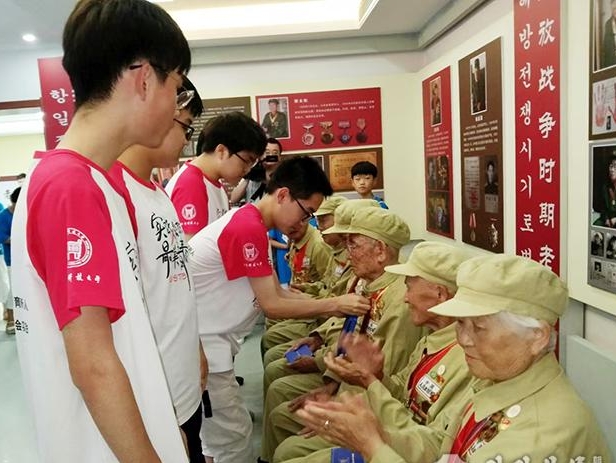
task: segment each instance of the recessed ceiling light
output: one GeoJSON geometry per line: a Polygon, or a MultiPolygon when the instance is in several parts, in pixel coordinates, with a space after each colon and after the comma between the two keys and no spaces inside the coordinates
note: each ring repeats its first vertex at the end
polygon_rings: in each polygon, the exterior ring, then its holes
{"type": "Polygon", "coordinates": [[[37,40],[37,37],[33,34],[29,33],[25,33],[27,34],[22,35],[22,39],[27,42],[33,42],[37,40]]]}

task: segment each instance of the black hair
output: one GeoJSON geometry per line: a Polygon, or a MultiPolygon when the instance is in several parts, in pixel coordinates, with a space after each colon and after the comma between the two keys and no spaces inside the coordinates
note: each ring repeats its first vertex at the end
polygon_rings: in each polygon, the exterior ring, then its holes
{"type": "Polygon", "coordinates": [[[267,144],[274,144],[278,145],[280,153],[281,155],[283,151],[283,150],[281,142],[276,139],[277,138],[271,138],[271,137],[267,139],[267,144]]]}
{"type": "Polygon", "coordinates": [[[269,98],[268,104],[273,103],[277,105],[281,104],[280,103],[278,99],[274,98],[270,99],[269,98]]]}
{"type": "Polygon", "coordinates": [[[189,111],[194,118],[200,117],[203,112],[204,108],[202,100],[196,88],[187,76],[183,75],[182,78],[182,87],[178,90],[178,94],[185,90],[191,90],[195,93],[192,98],[188,104],[185,109],[189,111]]]}
{"type": "Polygon", "coordinates": [[[227,147],[230,153],[237,153],[244,150],[254,153],[257,157],[261,156],[265,150],[267,139],[264,131],[258,123],[243,113],[239,112],[233,112],[220,115],[209,120],[203,128],[199,136],[197,146],[197,154],[214,152],[217,145],[221,144],[227,147]]]}
{"type": "Polygon", "coordinates": [[[145,0],[79,0],[68,19],[63,31],[63,66],[70,78],[75,94],[75,103],[76,109],[86,103],[105,101],[110,96],[113,88],[123,71],[138,60],[149,61],[161,81],[165,80],[170,72],[177,69],[182,74],[189,70],[191,61],[190,49],[182,31],[168,13],[160,7],[145,0]]]}
{"type": "Polygon", "coordinates": [[[18,187],[14,189],[10,196],[10,199],[11,203],[16,204],[19,197],[20,191],[21,191],[21,187],[18,187]]]}
{"type": "Polygon", "coordinates": [[[378,174],[377,166],[372,163],[368,161],[360,161],[353,165],[351,169],[351,177],[354,177],[356,175],[372,175],[375,179],[378,174]]]}
{"type": "Polygon", "coordinates": [[[496,167],[496,166],[494,161],[490,160],[486,165],[486,169],[487,171],[491,164],[491,166],[492,166],[495,171],[496,167]]]}
{"type": "Polygon", "coordinates": [[[273,173],[266,187],[265,193],[270,194],[274,193],[277,189],[285,187],[289,189],[291,196],[296,199],[309,199],[313,194],[319,193],[325,196],[330,196],[334,193],[332,187],[325,173],[316,160],[306,156],[294,156],[281,162],[273,173]]]}
{"type": "Polygon", "coordinates": [[[16,176],[17,181],[18,180],[20,180],[26,178],[26,174],[25,173],[21,173],[16,176]]]}

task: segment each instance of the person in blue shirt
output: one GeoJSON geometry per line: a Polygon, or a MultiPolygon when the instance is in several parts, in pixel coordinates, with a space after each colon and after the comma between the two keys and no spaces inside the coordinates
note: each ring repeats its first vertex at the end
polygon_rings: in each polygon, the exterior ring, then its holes
{"type": "Polygon", "coordinates": [[[360,161],[353,165],[351,169],[351,175],[353,188],[359,195],[361,199],[373,199],[377,201],[383,209],[389,209],[383,199],[373,194],[372,190],[375,184],[378,173],[377,166],[368,161],[360,161]]]}
{"type": "Polygon", "coordinates": [[[270,244],[274,253],[274,261],[277,274],[280,284],[287,288],[291,278],[291,271],[288,263],[286,259],[286,255],[289,249],[288,243],[290,239],[278,229],[270,229],[268,233],[270,244]]]}
{"type": "Polygon", "coordinates": [[[18,187],[11,193],[10,198],[11,204],[6,208],[0,212],[0,243],[2,244],[2,248],[4,260],[8,269],[9,277],[9,289],[7,297],[4,303],[5,308],[7,311],[7,315],[6,334],[14,334],[15,330],[13,312],[13,296],[10,287],[10,280],[11,274],[10,270],[11,264],[11,228],[15,206],[18,199],[21,187],[18,187]]]}

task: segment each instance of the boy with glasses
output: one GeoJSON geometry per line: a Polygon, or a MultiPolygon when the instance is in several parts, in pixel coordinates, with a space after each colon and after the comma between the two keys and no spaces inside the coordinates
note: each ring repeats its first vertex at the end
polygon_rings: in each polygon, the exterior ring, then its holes
{"type": "Polygon", "coordinates": [[[315,160],[299,156],[282,162],[274,172],[261,201],[232,210],[196,234],[190,242],[193,253],[188,257],[195,286],[200,337],[209,361],[208,387],[213,408],[213,417],[204,420],[202,438],[217,463],[247,463],[253,461],[251,440],[252,426],[249,414],[242,401],[234,373],[233,357],[239,352],[240,345],[237,340],[250,333],[262,310],[268,318],[307,318],[319,315],[363,314],[369,307],[368,301],[359,295],[349,294],[334,298],[318,300],[283,290],[275,278],[269,257],[268,228],[279,228],[285,235],[317,210],[324,197],[332,194],[332,188],[325,174],[315,160]]]}
{"type": "Polygon", "coordinates": [[[237,183],[254,165],[265,149],[266,137],[260,126],[251,118],[240,112],[234,112],[218,116],[208,121],[199,135],[197,146],[198,157],[186,163],[170,180],[165,188],[175,207],[187,241],[201,229],[226,213],[229,209],[229,202],[226,191],[220,182],[221,178],[231,184],[237,183]]]}
{"type": "Polygon", "coordinates": [[[107,172],[122,152],[136,143],[152,148],[161,144],[177,115],[176,96],[181,84],[181,75],[190,69],[190,50],[180,28],[163,9],[144,0],[79,0],[65,25],[63,39],[63,65],[70,78],[75,94],[76,109],[71,125],[56,149],[35,154],[36,163],[28,176],[14,217],[13,232],[17,342],[26,395],[33,411],[39,454],[44,461],[92,463],[120,461],[185,463],[187,459],[143,297],[139,258],[135,236],[124,198],[114,186],[107,172]]]}
{"type": "Polygon", "coordinates": [[[153,332],[156,339],[178,422],[185,436],[191,463],[204,463],[201,441],[199,436],[202,418],[201,397],[207,371],[205,357],[201,348],[196,326],[197,318],[193,287],[187,267],[188,246],[184,239],[183,232],[173,205],[164,191],[150,179],[153,168],[170,168],[176,166],[182,150],[190,140],[185,127],[191,128],[192,121],[203,112],[203,104],[192,83],[184,76],[182,88],[178,94],[178,106],[186,105],[175,119],[176,123],[168,133],[160,148],[150,148],[140,145],[134,145],[128,148],[110,170],[110,174],[129,199],[131,215],[137,229],[137,242],[140,258],[144,295],[153,332]],[[200,358],[202,362],[200,378],[200,358]]]}

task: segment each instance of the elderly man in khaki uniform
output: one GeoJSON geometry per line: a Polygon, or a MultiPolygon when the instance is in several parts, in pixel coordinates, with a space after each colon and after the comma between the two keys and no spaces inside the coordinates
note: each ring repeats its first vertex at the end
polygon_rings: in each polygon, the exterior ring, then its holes
{"type": "MultiPolygon", "coordinates": [[[[383,345],[384,360],[383,371],[388,375],[402,368],[422,335],[422,329],[412,324],[404,298],[405,289],[404,277],[385,272],[385,266],[397,263],[399,249],[408,242],[410,235],[408,227],[400,217],[390,211],[379,208],[366,208],[356,211],[347,230],[347,243],[354,273],[364,280],[363,294],[371,300],[370,317],[358,320],[357,329],[362,330],[372,339],[379,340],[383,345]]],[[[319,369],[318,372],[282,377],[272,382],[267,392],[264,410],[262,457],[268,462],[279,443],[299,431],[302,427],[291,413],[307,399],[319,396],[331,396],[337,392],[340,382],[336,375],[326,371],[324,376],[319,369]]],[[[328,341],[328,350],[336,351],[336,337],[328,341]]]]}
{"type": "MultiPolygon", "coordinates": [[[[503,462],[609,462],[611,458],[601,431],[591,411],[581,399],[564,373],[553,352],[556,336],[554,325],[566,308],[568,292],[561,280],[547,268],[533,261],[517,256],[494,255],[472,259],[461,265],[457,280],[459,290],[454,298],[430,310],[440,315],[458,317],[456,328],[458,342],[464,350],[467,363],[475,379],[467,393],[450,405],[429,426],[410,426],[403,430],[393,432],[383,428],[360,396],[346,397],[342,403],[311,403],[298,413],[307,425],[321,435],[360,453],[371,463],[432,463],[444,455],[450,454],[468,463],[503,462]]],[[[330,461],[330,452],[326,450],[314,453],[308,461],[330,461]]]]}
{"type": "MultiPolygon", "coordinates": [[[[346,382],[364,388],[370,406],[386,429],[403,429],[415,422],[422,425],[430,424],[449,401],[454,399],[468,387],[471,377],[464,359],[464,352],[455,339],[455,318],[429,313],[430,308],[453,297],[457,290],[456,279],[458,267],[470,257],[458,248],[439,242],[422,242],[415,247],[406,263],[385,267],[387,272],[406,276],[407,291],[404,299],[409,305],[412,322],[417,326],[427,327],[431,333],[420,340],[404,368],[392,376],[385,376],[382,371],[383,356],[379,347],[361,336],[346,340],[346,357],[328,356],[325,361],[329,368],[346,382]]],[[[273,459],[274,463],[308,455],[321,449],[330,448],[334,445],[319,436],[306,439],[300,436],[294,436],[287,439],[277,448],[273,459]]]]}
{"type": "MultiPolygon", "coordinates": [[[[330,240],[329,243],[338,244],[333,248],[333,254],[323,279],[324,285],[319,282],[315,284],[322,286],[317,297],[322,298],[344,294],[346,292],[353,274],[347,252],[344,232],[348,226],[355,211],[367,207],[380,207],[377,201],[371,200],[347,200],[340,196],[331,196],[325,200],[315,214],[320,223],[319,228],[325,239],[330,240]],[[334,224],[331,223],[330,217],[334,218],[334,224]],[[344,265],[340,264],[341,260],[345,261],[344,265]]],[[[292,319],[281,321],[269,327],[261,340],[264,368],[273,361],[283,358],[286,351],[298,340],[308,335],[311,331],[316,329],[324,320],[315,318],[302,320],[292,319]]],[[[271,381],[265,373],[264,394],[271,381]]]]}

